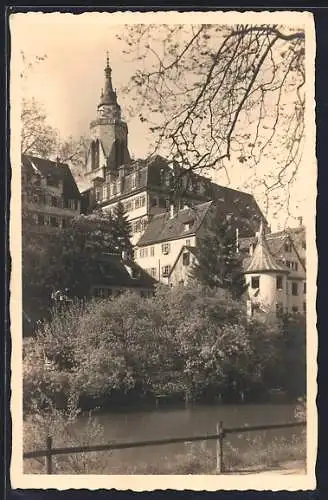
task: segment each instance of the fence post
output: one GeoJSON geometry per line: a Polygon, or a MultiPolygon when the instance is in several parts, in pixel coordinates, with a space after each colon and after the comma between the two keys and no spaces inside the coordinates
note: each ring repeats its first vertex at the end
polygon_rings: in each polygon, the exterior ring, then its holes
{"type": "Polygon", "coordinates": [[[223,430],[223,425],[222,421],[218,421],[220,422],[216,425],[216,434],[219,436],[217,440],[216,451],[216,470],[219,475],[223,472],[223,441],[224,437],[223,430]]]}
{"type": "Polygon", "coordinates": [[[49,436],[47,438],[47,447],[46,464],[47,474],[52,474],[52,438],[53,437],[49,436]]]}

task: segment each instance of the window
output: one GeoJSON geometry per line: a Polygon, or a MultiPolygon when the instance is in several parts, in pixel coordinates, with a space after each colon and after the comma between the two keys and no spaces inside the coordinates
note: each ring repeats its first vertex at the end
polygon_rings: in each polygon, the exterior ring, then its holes
{"type": "Polygon", "coordinates": [[[121,194],[121,185],[122,187],[121,182],[121,180],[119,180],[116,182],[117,190],[117,194],[121,194]]]}
{"type": "Polygon", "coordinates": [[[100,188],[97,188],[95,191],[95,198],[98,203],[101,199],[101,192],[100,188]]]}
{"type": "Polygon", "coordinates": [[[155,278],[157,273],[156,272],[156,268],[151,268],[150,271],[150,275],[154,278],[155,278]]]}
{"type": "Polygon", "coordinates": [[[292,284],[292,294],[293,296],[297,296],[298,294],[298,284],[294,282],[292,284]]]}
{"type": "Polygon", "coordinates": [[[287,242],[285,242],[284,246],[284,250],[289,253],[290,251],[291,253],[292,249],[291,243],[287,242]]]}
{"type": "Polygon", "coordinates": [[[183,266],[188,266],[190,263],[190,256],[189,252],[184,252],[183,255],[183,266]]]}
{"type": "Polygon", "coordinates": [[[53,227],[57,227],[59,226],[59,222],[57,217],[51,216],[50,219],[50,225],[53,227]]]}
{"type": "Polygon", "coordinates": [[[148,219],[144,218],[140,220],[140,230],[141,232],[144,231],[147,225],[147,220],[148,219]]]}
{"type": "Polygon", "coordinates": [[[191,223],[189,222],[187,223],[185,223],[184,226],[184,232],[186,232],[190,231],[191,227],[191,223]]]}
{"type": "Polygon", "coordinates": [[[277,276],[276,279],[276,289],[278,290],[282,290],[283,288],[283,280],[282,276],[277,276]]]}
{"type": "Polygon", "coordinates": [[[144,195],[140,197],[140,206],[143,207],[144,207],[146,203],[146,199],[145,195],[144,195]]]}
{"type": "Polygon", "coordinates": [[[303,287],[303,293],[306,294],[306,282],[304,282],[303,287]]]}
{"type": "Polygon", "coordinates": [[[286,267],[290,268],[291,266],[291,264],[289,260],[286,260],[286,267]]]}
{"type": "Polygon", "coordinates": [[[136,188],[136,174],[133,174],[131,177],[131,188],[134,189],[136,188]]]}
{"type": "Polygon", "coordinates": [[[62,223],[61,227],[64,228],[66,228],[68,225],[68,220],[66,218],[62,218],[62,223]]]}
{"type": "Polygon", "coordinates": [[[153,246],[151,247],[150,248],[150,256],[152,256],[152,258],[155,254],[155,247],[153,246]]]}
{"type": "Polygon", "coordinates": [[[251,285],[252,289],[258,289],[259,287],[260,281],[260,277],[253,276],[251,279],[251,285]]]}
{"type": "Polygon", "coordinates": [[[148,249],[146,246],[145,248],[141,248],[140,251],[140,258],[147,257],[148,255],[148,249]]]}
{"type": "Polygon", "coordinates": [[[189,247],[191,246],[191,242],[190,239],[187,239],[185,243],[186,246],[189,247]]]}
{"type": "Polygon", "coordinates": [[[43,194],[39,194],[39,203],[45,205],[46,205],[46,196],[43,194]]]}
{"type": "Polygon", "coordinates": [[[306,247],[306,243],[303,239],[302,244],[302,249],[304,249],[305,251],[306,247]]]}
{"type": "Polygon", "coordinates": [[[163,243],[162,246],[162,254],[166,255],[169,254],[170,250],[170,244],[168,243],[163,243]]]}
{"type": "Polygon", "coordinates": [[[51,206],[56,207],[58,206],[57,198],[54,196],[52,196],[51,199],[51,206]]]}
{"type": "Polygon", "coordinates": [[[303,302],[303,311],[305,315],[306,313],[306,302],[303,302]]]}
{"type": "Polygon", "coordinates": [[[170,265],[165,265],[167,266],[162,266],[162,275],[163,277],[167,277],[169,275],[171,267],[170,265]]]}
{"type": "Polygon", "coordinates": [[[138,196],[135,200],[135,209],[138,209],[140,206],[140,199],[138,196]]]}
{"type": "Polygon", "coordinates": [[[38,217],[38,222],[37,220],[38,225],[44,225],[45,223],[45,219],[43,214],[39,214],[38,217]]]}
{"type": "Polygon", "coordinates": [[[70,199],[69,201],[68,199],[68,206],[69,208],[74,210],[76,207],[75,200],[70,199]]]}
{"type": "Polygon", "coordinates": [[[297,313],[299,309],[298,308],[297,306],[293,306],[292,308],[292,312],[295,313],[297,313]]]}

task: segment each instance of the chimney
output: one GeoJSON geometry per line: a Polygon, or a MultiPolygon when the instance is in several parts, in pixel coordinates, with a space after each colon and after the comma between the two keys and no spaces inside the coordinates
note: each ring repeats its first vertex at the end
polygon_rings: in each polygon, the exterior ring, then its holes
{"type": "Polygon", "coordinates": [[[173,203],[170,203],[170,218],[171,220],[174,216],[175,212],[174,208],[175,208],[173,203]]]}
{"type": "Polygon", "coordinates": [[[301,227],[303,224],[303,217],[301,216],[299,217],[298,218],[299,226],[301,227]]]}

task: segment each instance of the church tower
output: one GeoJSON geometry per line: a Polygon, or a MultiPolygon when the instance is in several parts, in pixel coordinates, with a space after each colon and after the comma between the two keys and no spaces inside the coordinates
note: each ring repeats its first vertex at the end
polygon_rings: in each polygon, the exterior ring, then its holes
{"type": "Polygon", "coordinates": [[[121,115],[121,109],[117,101],[117,97],[116,92],[113,88],[111,75],[112,71],[109,62],[109,58],[107,53],[107,61],[105,69],[104,87],[101,93],[100,101],[97,107],[97,118],[90,123],[90,130],[91,140],[87,159],[86,170],[86,176],[91,183],[96,179],[101,179],[105,180],[108,176],[116,176],[120,165],[130,163],[130,157],[128,149],[128,129],[126,124],[121,115]]]}

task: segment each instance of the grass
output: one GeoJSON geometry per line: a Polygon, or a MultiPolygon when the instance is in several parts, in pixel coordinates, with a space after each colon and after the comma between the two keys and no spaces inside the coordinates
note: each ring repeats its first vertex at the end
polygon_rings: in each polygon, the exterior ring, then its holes
{"type": "MultiPolygon", "coordinates": [[[[150,455],[150,462],[136,460],[136,464],[131,464],[132,460],[125,460],[127,450],[119,451],[110,451],[95,453],[84,453],[73,455],[64,455],[53,458],[54,474],[123,474],[127,475],[140,474],[150,475],[165,474],[185,475],[192,474],[216,474],[216,455],[214,442],[202,442],[200,443],[185,443],[184,450],[180,453],[163,453],[160,459],[150,455]]],[[[224,443],[224,473],[236,473],[236,474],[247,471],[283,469],[284,463],[295,461],[303,463],[305,469],[306,445],[305,435],[293,435],[290,439],[275,437],[268,443],[261,434],[246,438],[242,450],[234,442],[234,446],[226,439],[224,443]]],[[[45,473],[45,466],[44,459],[38,460],[24,460],[24,472],[32,474],[45,473]]],[[[60,446],[65,441],[64,446],[76,445],[78,436],[74,435],[74,444],[70,435],[66,433],[56,445],[60,446]]],[[[99,431],[93,430],[95,439],[99,431]]],[[[79,444],[87,444],[79,439],[79,444]]]]}

